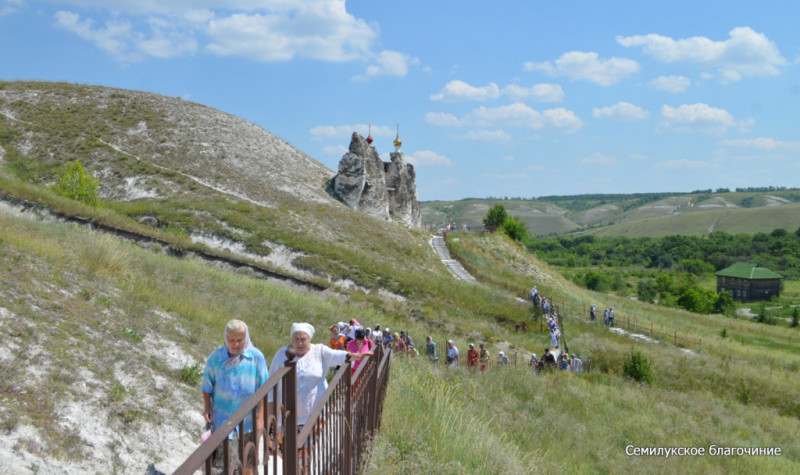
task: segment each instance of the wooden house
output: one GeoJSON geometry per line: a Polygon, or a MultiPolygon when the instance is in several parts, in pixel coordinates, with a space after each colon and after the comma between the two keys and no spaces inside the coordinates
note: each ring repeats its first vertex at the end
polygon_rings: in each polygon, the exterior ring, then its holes
{"type": "Polygon", "coordinates": [[[715,273],[717,277],[717,294],[724,291],[730,293],[734,300],[745,302],[768,300],[773,296],[779,296],[782,276],[768,269],[751,263],[739,262],[715,273]]]}

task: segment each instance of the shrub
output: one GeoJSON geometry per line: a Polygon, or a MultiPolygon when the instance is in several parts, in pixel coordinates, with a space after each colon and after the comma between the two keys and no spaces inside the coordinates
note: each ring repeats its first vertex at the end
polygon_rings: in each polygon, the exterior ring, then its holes
{"type": "Polygon", "coordinates": [[[639,351],[637,351],[625,359],[623,363],[623,373],[628,377],[637,381],[652,384],[654,380],[653,373],[650,360],[639,351]]]}
{"type": "Polygon", "coordinates": [[[482,221],[486,227],[492,227],[497,228],[503,225],[505,221],[508,217],[505,208],[502,204],[497,204],[489,209],[486,218],[482,221]]]}
{"type": "Polygon", "coordinates": [[[86,173],[82,164],[79,160],[74,162],[67,162],[64,169],[58,176],[57,182],[53,187],[54,191],[60,195],[68,198],[77,200],[92,206],[97,205],[97,197],[99,180],[92,175],[86,173]]]}
{"type": "Polygon", "coordinates": [[[527,238],[528,232],[525,224],[517,218],[513,218],[507,217],[502,225],[503,232],[516,241],[522,241],[527,238]]]}
{"type": "Polygon", "coordinates": [[[185,383],[189,385],[194,385],[198,384],[201,380],[203,376],[204,371],[200,364],[196,363],[190,366],[184,366],[180,369],[179,374],[180,380],[185,383]]]}

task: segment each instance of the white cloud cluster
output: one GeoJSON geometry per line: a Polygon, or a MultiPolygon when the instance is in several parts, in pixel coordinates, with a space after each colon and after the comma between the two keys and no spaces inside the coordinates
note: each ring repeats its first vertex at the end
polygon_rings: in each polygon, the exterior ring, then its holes
{"type": "Polygon", "coordinates": [[[731,81],[737,80],[742,76],[763,76],[778,75],[780,66],[787,64],[786,60],[781,56],[776,45],[763,34],[756,32],[747,26],[731,29],[728,40],[716,41],[700,36],[676,40],[672,38],[656,34],[640,35],[626,37],[618,36],[616,41],[621,45],[627,47],[641,46],[644,52],[665,63],[682,62],[704,68],[714,68],[719,70],[724,80],[731,81]]]}
{"type": "Polygon", "coordinates": [[[342,0],[65,0],[60,2],[82,8],[91,7],[92,17],[82,17],[74,11],[66,9],[55,13],[55,25],[84,39],[121,61],[136,61],[152,57],[171,57],[202,52],[215,55],[237,57],[266,62],[290,60],[296,58],[330,61],[365,61],[371,62],[361,79],[383,76],[405,76],[410,66],[420,63],[417,59],[396,51],[373,52],[372,47],[379,34],[376,27],[348,13],[342,0]]]}
{"type": "Polygon", "coordinates": [[[671,76],[661,76],[651,81],[650,84],[653,88],[659,91],[673,93],[681,93],[686,91],[691,86],[691,79],[682,76],[669,75],[671,76]]]}
{"type": "Polygon", "coordinates": [[[565,94],[561,86],[557,84],[542,83],[534,85],[530,87],[525,87],[517,85],[510,85],[503,88],[502,92],[508,96],[513,100],[524,100],[530,98],[538,102],[560,102],[564,100],[565,94]]]}
{"type": "Polygon", "coordinates": [[[452,165],[452,161],[447,157],[430,150],[420,150],[422,151],[417,151],[412,154],[406,154],[405,158],[407,161],[415,166],[434,166],[439,165],[448,166],[452,165]]]}
{"type": "Polygon", "coordinates": [[[463,101],[483,101],[496,98],[500,95],[500,89],[495,83],[491,83],[486,86],[480,87],[472,86],[461,80],[452,80],[446,84],[442,91],[437,94],[431,95],[430,99],[434,101],[454,102],[463,101]]]}
{"type": "Polygon", "coordinates": [[[728,111],[710,106],[702,103],[686,104],[676,107],[664,105],[661,110],[662,121],[659,125],[659,129],[681,132],[699,132],[720,135],[727,133],[727,128],[737,126],[744,129],[754,124],[752,120],[746,120],[736,121],[728,111]]]}
{"type": "Polygon", "coordinates": [[[516,103],[508,105],[490,108],[482,106],[471,111],[457,121],[461,126],[488,127],[526,127],[534,130],[538,130],[548,127],[552,127],[571,132],[579,130],[583,124],[579,117],[572,111],[561,108],[551,109],[540,112],[522,103],[516,103]]]}
{"type": "Polygon", "coordinates": [[[620,120],[645,120],[650,116],[650,112],[644,109],[627,102],[620,102],[615,105],[601,108],[594,108],[592,114],[594,118],[608,118],[620,120]]]}
{"type": "Polygon", "coordinates": [[[636,61],[630,59],[613,57],[609,59],[601,59],[596,52],[585,52],[573,51],[565,53],[554,61],[547,61],[543,63],[526,62],[524,68],[530,71],[539,70],[556,77],[567,77],[573,80],[586,80],[604,86],[610,86],[618,83],[626,77],[636,73],[641,69],[636,61]]]}

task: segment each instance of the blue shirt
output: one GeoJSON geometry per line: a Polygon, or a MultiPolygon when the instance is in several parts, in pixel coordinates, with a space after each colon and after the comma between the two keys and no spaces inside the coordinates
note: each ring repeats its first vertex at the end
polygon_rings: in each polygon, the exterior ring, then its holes
{"type": "MultiPolygon", "coordinates": [[[[233,414],[261,385],[267,381],[269,373],[264,355],[257,348],[251,347],[243,351],[241,361],[236,365],[224,365],[229,357],[227,348],[223,346],[211,354],[207,360],[204,376],[201,383],[201,387],[204,392],[211,394],[212,400],[212,430],[219,428],[229,416],[233,414]]],[[[252,415],[245,417],[245,432],[253,432],[252,415]]]]}

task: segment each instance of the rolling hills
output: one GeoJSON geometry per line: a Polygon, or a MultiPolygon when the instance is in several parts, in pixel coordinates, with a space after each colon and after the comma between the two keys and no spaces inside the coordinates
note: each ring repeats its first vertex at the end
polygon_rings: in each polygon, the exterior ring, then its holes
{"type": "MultiPolygon", "coordinates": [[[[353,317],[366,324],[409,330],[420,348],[428,334],[442,347],[451,338],[464,353],[469,343],[485,342],[493,354],[505,350],[517,364],[478,374],[431,364],[424,358],[395,359],[381,428],[364,473],[610,473],[633,470],[645,473],[796,473],[800,464],[800,408],[796,395],[800,358],[797,329],[663,308],[612,295],[599,294],[578,288],[502,234],[457,233],[449,238],[454,250],[480,273],[479,284],[455,281],[430,248],[430,233],[368,218],[324,194],[323,184],[333,173],[267,131],[206,106],[150,94],[71,84],[0,82],[0,190],[39,207],[0,205],[0,466],[5,472],[142,473],[150,466],[170,472],[198,443],[202,405],[197,378],[205,357],[220,344],[223,323],[233,317],[248,321],[254,343],[269,358],[287,342],[290,323],[305,320],[317,326],[316,342],[327,342],[324,327],[353,317]],[[531,372],[526,363],[532,351],[539,353],[549,343],[518,291],[534,285],[561,305],[569,347],[593,368],[585,374],[531,372]],[[582,308],[613,305],[621,322],[627,317],[669,332],[703,340],[699,348],[680,348],[668,342],[634,339],[588,322],[582,308]],[[94,208],[57,196],[48,188],[64,163],[79,159],[101,179],[101,203],[94,208]],[[141,245],[62,220],[42,209],[134,231],[185,251],[181,260],[160,244],[141,245]],[[265,279],[253,272],[192,257],[197,250],[261,266],[315,284],[307,287],[265,279]],[[635,351],[651,360],[655,378],[650,385],[628,379],[622,364],[635,351]],[[706,456],[629,456],[628,447],[692,447],[705,449],[706,456]],[[709,447],[781,449],[780,455],[708,455],[709,447]],[[512,323],[529,320],[534,331],[515,332],[512,323]],[[142,217],[154,218],[156,226],[140,223],[142,217]]],[[[717,211],[691,212],[690,202],[636,197],[613,203],[544,203],[528,212],[573,230],[627,214],[659,220],[657,210],[672,207],[686,215],[739,210],[717,202],[717,211]]],[[[469,209],[479,217],[489,200],[465,200],[438,211],[469,209]]],[[[791,208],[791,203],[759,210],[791,208]]]]}

